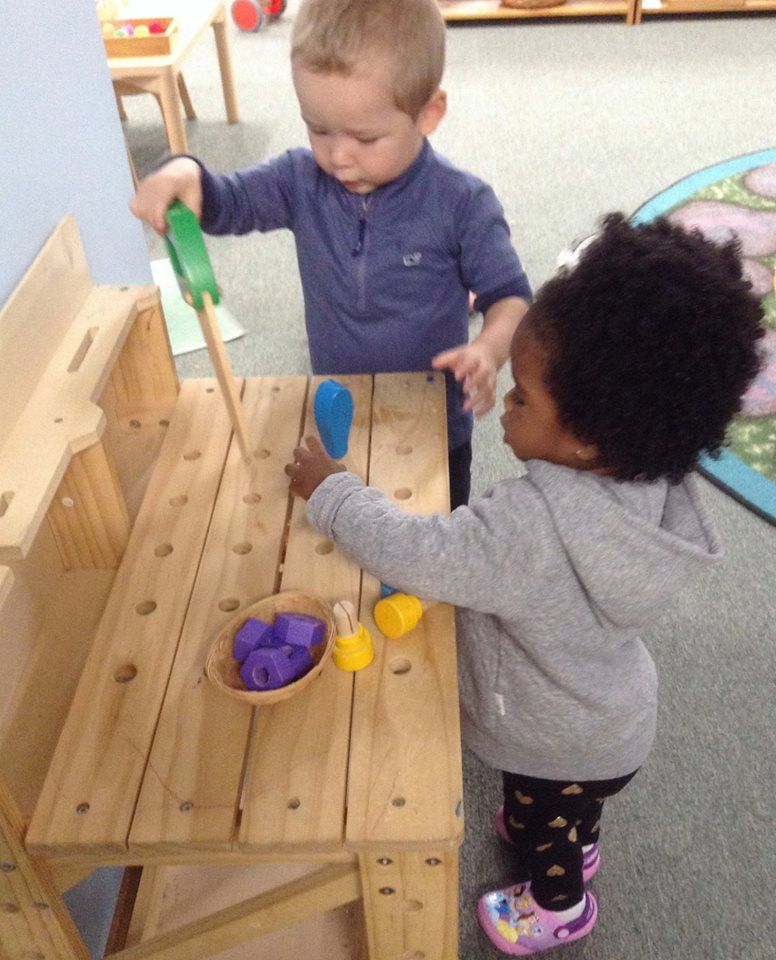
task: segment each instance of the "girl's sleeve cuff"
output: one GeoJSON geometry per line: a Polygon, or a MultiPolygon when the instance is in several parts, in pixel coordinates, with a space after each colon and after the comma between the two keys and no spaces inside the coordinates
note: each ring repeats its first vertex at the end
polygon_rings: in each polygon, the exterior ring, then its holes
{"type": "Polygon", "coordinates": [[[317,488],[307,502],[307,517],[312,526],[322,534],[333,539],[333,529],[337,514],[342,504],[349,495],[364,488],[364,484],[355,474],[348,472],[338,472],[328,476],[317,488]]]}

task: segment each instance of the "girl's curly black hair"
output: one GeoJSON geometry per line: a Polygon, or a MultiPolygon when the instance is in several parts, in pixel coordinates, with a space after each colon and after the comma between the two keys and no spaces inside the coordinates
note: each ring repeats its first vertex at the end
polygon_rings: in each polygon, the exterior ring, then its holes
{"type": "Polygon", "coordinates": [[[548,353],[546,384],[557,406],[562,423],[583,442],[597,445],[600,465],[617,479],[650,481],[662,477],[676,483],[695,465],[700,453],[718,454],[730,419],[740,409],[742,395],[760,367],[758,341],[764,334],[761,305],[744,278],[735,241],[718,246],[695,232],[690,234],[662,217],[648,224],[633,226],[619,213],[604,217],[600,234],[583,252],[576,266],[562,271],[542,286],[524,321],[548,353]]]}

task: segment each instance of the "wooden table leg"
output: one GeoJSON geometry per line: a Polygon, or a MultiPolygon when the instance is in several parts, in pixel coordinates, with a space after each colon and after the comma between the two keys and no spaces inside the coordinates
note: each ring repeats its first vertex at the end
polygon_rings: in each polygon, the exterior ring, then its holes
{"type": "Polygon", "coordinates": [[[167,133],[171,153],[185,153],[188,149],[187,138],[181,112],[181,106],[178,89],[177,75],[171,67],[160,73],[155,84],[167,133]]]}
{"type": "Polygon", "coordinates": [[[223,6],[212,24],[216,45],[227,117],[230,123],[238,123],[240,118],[233,73],[230,47],[227,33],[226,12],[223,6]]]}
{"type": "Polygon", "coordinates": [[[459,891],[458,886],[459,856],[458,849],[440,851],[436,849],[426,851],[398,852],[391,850],[360,853],[359,860],[369,954],[370,960],[404,960],[423,957],[427,960],[458,960],[459,891]]]}
{"type": "Polygon", "coordinates": [[[192,102],[182,73],[178,73],[178,89],[187,119],[192,120],[196,119],[196,113],[192,102]]]}

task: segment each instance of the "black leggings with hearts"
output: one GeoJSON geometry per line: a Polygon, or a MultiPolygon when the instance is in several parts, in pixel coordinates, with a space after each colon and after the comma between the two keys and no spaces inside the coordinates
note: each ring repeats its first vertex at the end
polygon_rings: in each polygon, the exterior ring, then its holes
{"type": "Polygon", "coordinates": [[[534,778],[503,771],[504,803],[504,825],[513,855],[513,883],[531,881],[531,891],[536,901],[544,908],[557,911],[565,909],[579,902],[583,896],[583,848],[598,842],[601,815],[604,801],[622,790],[635,775],[635,771],[621,778],[595,781],[559,781],[534,778]]]}

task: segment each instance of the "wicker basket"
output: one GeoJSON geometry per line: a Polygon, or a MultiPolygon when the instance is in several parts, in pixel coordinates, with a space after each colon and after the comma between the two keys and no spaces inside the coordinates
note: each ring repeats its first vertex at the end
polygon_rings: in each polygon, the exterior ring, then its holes
{"type": "Polygon", "coordinates": [[[213,684],[229,696],[255,706],[270,704],[290,698],[305,688],[321,671],[332,652],[335,639],[335,625],[332,609],[329,603],[313,595],[292,591],[286,591],[267,597],[244,609],[224,626],[217,636],[208,655],[205,667],[206,674],[213,684]],[[276,615],[282,612],[299,613],[317,617],[325,622],[327,627],[326,638],[319,648],[320,652],[318,659],[307,673],[295,681],[277,689],[265,691],[252,691],[246,690],[239,671],[240,665],[232,655],[234,636],[248,618],[255,618],[273,624],[276,615]]]}

